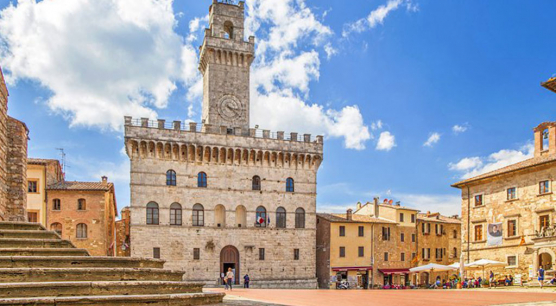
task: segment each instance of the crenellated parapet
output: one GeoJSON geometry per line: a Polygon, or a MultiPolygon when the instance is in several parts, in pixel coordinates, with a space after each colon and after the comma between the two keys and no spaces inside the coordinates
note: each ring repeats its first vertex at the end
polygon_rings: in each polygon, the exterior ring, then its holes
{"type": "Polygon", "coordinates": [[[244,131],[240,128],[230,129],[224,126],[199,125],[193,122],[185,124],[180,121],[175,121],[168,123],[164,120],[153,121],[146,118],[134,120],[130,117],[125,117],[126,152],[131,159],[149,158],[207,164],[236,165],[300,169],[312,169],[316,171],[322,162],[323,150],[323,136],[318,136],[314,138],[309,134],[300,135],[294,131],[286,135],[283,131],[273,132],[266,130],[251,129],[244,131]]]}

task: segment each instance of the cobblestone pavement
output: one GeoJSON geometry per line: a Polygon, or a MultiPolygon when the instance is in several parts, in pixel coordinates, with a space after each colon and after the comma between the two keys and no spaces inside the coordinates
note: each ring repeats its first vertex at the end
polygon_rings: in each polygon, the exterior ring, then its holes
{"type": "MultiPolygon", "coordinates": [[[[509,290],[344,290],[300,290],[270,289],[238,289],[227,293],[224,305],[256,305],[267,306],[288,305],[311,306],[340,305],[344,306],[355,305],[366,305],[373,306],[394,305],[423,306],[455,304],[459,306],[481,306],[485,305],[496,306],[530,306],[534,305],[545,306],[556,306],[556,295],[555,291],[523,290],[519,291],[509,290]]],[[[209,289],[207,290],[225,292],[220,289],[209,289]]]]}

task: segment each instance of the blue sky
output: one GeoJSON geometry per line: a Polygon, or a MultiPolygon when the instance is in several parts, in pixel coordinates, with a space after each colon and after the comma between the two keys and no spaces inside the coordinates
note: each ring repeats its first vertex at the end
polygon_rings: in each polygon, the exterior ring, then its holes
{"type": "MultiPolygon", "coordinates": [[[[449,186],[455,181],[531,157],[532,128],[542,121],[553,120],[555,94],[541,87],[539,83],[556,74],[554,27],[556,1],[443,1],[395,0],[335,1],[296,0],[249,0],[247,4],[247,32],[257,36],[257,58],[252,67],[251,98],[251,124],[271,129],[325,134],[325,160],[318,174],[318,211],[341,211],[359,201],[371,201],[373,197],[390,198],[412,207],[449,214],[459,214],[459,192],[449,186]]],[[[129,204],[129,163],[123,152],[123,114],[171,120],[200,120],[201,104],[200,77],[196,69],[196,48],[201,43],[210,1],[90,0],[10,1],[0,0],[0,64],[9,83],[9,114],[26,122],[30,129],[29,157],[59,158],[58,148],[63,147],[67,155],[67,180],[98,180],[105,173],[116,185],[119,208],[129,204]]]]}

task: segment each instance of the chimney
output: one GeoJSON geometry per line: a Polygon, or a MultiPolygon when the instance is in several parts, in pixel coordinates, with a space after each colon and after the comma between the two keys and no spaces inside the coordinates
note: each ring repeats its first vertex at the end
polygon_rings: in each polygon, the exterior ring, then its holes
{"type": "Polygon", "coordinates": [[[352,221],[352,209],[348,209],[346,213],[346,218],[348,221],[352,221]]]}
{"type": "Polygon", "coordinates": [[[429,217],[431,213],[429,212],[431,211],[427,211],[427,217],[429,217]]]}
{"type": "Polygon", "coordinates": [[[106,185],[108,183],[107,178],[107,176],[102,176],[101,180],[102,178],[102,183],[106,185]]]}
{"type": "Polygon", "coordinates": [[[379,197],[375,197],[374,200],[374,217],[377,218],[379,217],[379,197]]]}

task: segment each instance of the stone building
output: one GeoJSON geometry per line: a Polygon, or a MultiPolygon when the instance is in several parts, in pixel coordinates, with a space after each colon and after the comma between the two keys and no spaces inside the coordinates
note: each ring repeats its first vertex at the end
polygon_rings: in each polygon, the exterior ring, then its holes
{"type": "Polygon", "coordinates": [[[62,181],[63,175],[59,161],[54,159],[46,159],[28,158],[27,163],[27,214],[29,222],[37,222],[42,224],[46,227],[48,227],[46,212],[47,210],[47,192],[46,190],[47,186],[62,181]]]}
{"type": "Polygon", "coordinates": [[[131,251],[130,247],[131,243],[130,234],[130,209],[126,205],[121,211],[120,216],[120,220],[117,220],[115,225],[116,227],[116,256],[122,256],[127,257],[131,256],[131,251]]]}
{"type": "MultiPolygon", "coordinates": [[[[458,215],[452,216],[444,216],[439,213],[432,213],[428,212],[425,215],[421,213],[417,214],[417,256],[415,260],[417,266],[425,265],[431,263],[435,263],[443,265],[449,265],[460,261],[461,249],[461,220],[458,215]]],[[[414,283],[419,284],[429,284],[439,276],[445,280],[448,273],[444,272],[431,274],[424,272],[414,276],[414,283]]]]}
{"type": "Polygon", "coordinates": [[[535,277],[537,268],[541,265],[552,275],[556,258],[556,226],[555,198],[553,192],[553,181],[556,176],[556,122],[544,122],[534,128],[534,156],[529,159],[455,183],[451,186],[461,189],[462,199],[462,248],[466,262],[484,258],[506,262],[508,266],[492,270],[502,273],[522,274],[526,277],[535,277]]]}
{"type": "Polygon", "coordinates": [[[346,214],[317,214],[317,275],[320,288],[335,288],[334,281],[346,277],[352,286],[366,288],[368,283],[376,287],[381,287],[387,284],[394,285],[425,284],[429,283],[429,275],[425,273],[420,275],[410,274],[409,268],[433,262],[441,264],[451,264],[460,260],[444,252],[458,252],[461,236],[459,232],[460,222],[458,216],[448,217],[437,214],[419,214],[418,210],[402,206],[386,200],[381,203],[375,198],[374,203],[358,204],[355,211],[349,209],[346,214]],[[437,254],[431,259],[429,255],[431,249],[437,254]],[[431,228],[439,234],[429,235],[431,228]],[[422,226],[427,232],[421,232],[422,226]]]}
{"type": "Polygon", "coordinates": [[[556,77],[553,77],[548,80],[544,82],[541,83],[541,85],[547,89],[556,93],[556,77]]]}
{"type": "Polygon", "coordinates": [[[317,171],[323,158],[323,136],[317,136],[315,140],[308,134],[262,131],[249,127],[249,88],[250,66],[254,56],[254,36],[244,41],[244,3],[230,4],[214,0],[209,10],[209,24],[200,52],[199,68],[203,76],[203,124],[190,123],[185,127],[178,120],[169,125],[163,120],[152,122],[145,118],[138,121],[125,117],[125,147],[131,162],[131,256],[158,257],[167,260],[167,267],[187,271],[183,278],[188,281],[201,281],[214,286],[219,282],[221,273],[230,268],[235,269],[236,283],[246,274],[250,274],[254,286],[316,288],[315,253],[316,225],[316,183],[317,171]]]}
{"type": "Polygon", "coordinates": [[[8,111],[8,92],[1,69],[0,67],[0,221],[24,221],[26,218],[26,207],[27,185],[26,177],[28,129],[24,123],[7,115],[8,111]]]}
{"type": "Polygon", "coordinates": [[[63,181],[47,186],[47,216],[48,228],[58,232],[62,238],[70,240],[76,247],[86,249],[92,256],[113,256],[115,246],[115,219],[117,215],[117,207],[114,187],[113,183],[108,182],[106,177],[102,177],[102,182],[87,182],[63,181]]]}

